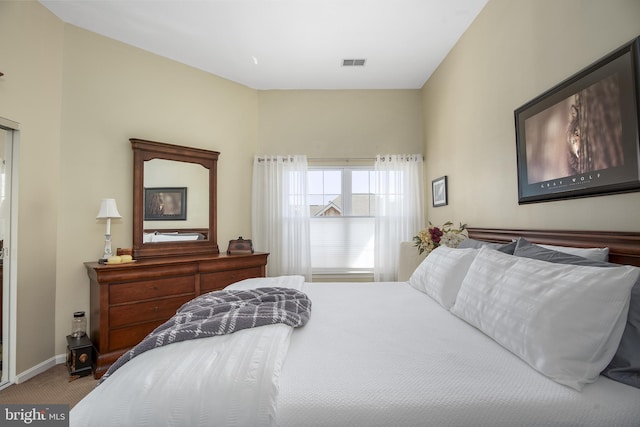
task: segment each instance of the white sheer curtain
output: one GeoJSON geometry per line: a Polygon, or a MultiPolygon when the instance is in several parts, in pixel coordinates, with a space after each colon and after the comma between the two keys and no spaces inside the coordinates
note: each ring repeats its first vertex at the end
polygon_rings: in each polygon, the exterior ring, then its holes
{"type": "Polygon", "coordinates": [[[423,159],[421,155],[380,155],[376,157],[377,197],[375,229],[374,270],[374,281],[397,281],[397,271],[400,242],[411,240],[424,225],[423,159]]]}
{"type": "Polygon", "coordinates": [[[311,281],[310,234],[309,209],[307,201],[308,179],[307,157],[303,155],[294,156],[258,156],[254,157],[252,208],[252,238],[255,250],[270,253],[267,265],[267,276],[273,276],[298,274],[304,276],[307,281],[311,281]]]}

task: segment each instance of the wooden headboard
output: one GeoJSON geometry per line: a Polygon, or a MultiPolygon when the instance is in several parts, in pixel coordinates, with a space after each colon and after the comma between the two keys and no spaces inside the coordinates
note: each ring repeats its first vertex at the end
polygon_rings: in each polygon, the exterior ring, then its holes
{"type": "Polygon", "coordinates": [[[468,228],[469,237],[474,239],[495,242],[509,242],[520,237],[523,237],[533,243],[577,247],[609,247],[609,261],[613,263],[633,265],[640,267],[640,233],[634,232],[578,231],[554,230],[530,230],[475,228],[468,228]]]}

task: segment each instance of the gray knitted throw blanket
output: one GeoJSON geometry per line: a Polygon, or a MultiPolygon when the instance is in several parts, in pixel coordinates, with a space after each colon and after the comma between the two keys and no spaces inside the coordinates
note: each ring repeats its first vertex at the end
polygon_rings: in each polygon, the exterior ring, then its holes
{"type": "Polygon", "coordinates": [[[99,381],[98,386],[128,361],[147,351],[173,343],[188,340],[232,333],[243,329],[280,323],[295,327],[304,326],[309,319],[311,311],[311,302],[305,293],[294,289],[275,287],[265,287],[247,290],[222,290],[204,294],[184,304],[173,317],[150,333],[141,342],[121,356],[108,370],[99,381]]]}

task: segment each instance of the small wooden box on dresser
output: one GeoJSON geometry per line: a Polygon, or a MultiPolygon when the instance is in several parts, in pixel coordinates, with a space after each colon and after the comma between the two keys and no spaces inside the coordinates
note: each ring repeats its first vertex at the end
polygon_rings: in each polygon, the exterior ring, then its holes
{"type": "Polygon", "coordinates": [[[117,358],[139,342],[155,328],[170,318],[181,305],[198,295],[223,288],[230,284],[247,278],[264,277],[268,254],[263,252],[243,255],[230,255],[224,254],[146,259],[127,264],[105,265],[94,262],[85,263],[90,280],[90,337],[95,349],[93,366],[95,378],[100,378],[117,358]]]}

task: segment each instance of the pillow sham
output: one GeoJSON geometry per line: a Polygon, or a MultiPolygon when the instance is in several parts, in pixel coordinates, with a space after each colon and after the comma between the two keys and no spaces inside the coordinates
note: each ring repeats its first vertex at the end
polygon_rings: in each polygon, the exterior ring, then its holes
{"type": "Polygon", "coordinates": [[[629,266],[611,267],[607,268],[558,264],[510,255],[482,248],[471,265],[464,279],[451,312],[479,329],[541,373],[555,381],[577,390],[596,379],[615,354],[625,326],[631,289],[640,275],[640,270],[629,266]]]}
{"type": "MultiPolygon", "coordinates": [[[[630,304],[625,327],[620,344],[613,358],[602,374],[616,381],[635,387],[640,389],[640,277],[633,287],[631,293],[630,304]]],[[[620,265],[611,263],[591,260],[561,252],[554,251],[531,243],[523,238],[519,238],[514,255],[556,263],[604,267],[615,267],[620,265]]]]}
{"type": "Polygon", "coordinates": [[[498,250],[504,253],[513,254],[516,246],[516,241],[504,244],[505,243],[496,243],[467,238],[462,241],[457,247],[461,249],[468,248],[479,249],[483,247],[487,247],[498,250]]]}
{"type": "Polygon", "coordinates": [[[613,380],[632,386],[636,388],[640,388],[640,279],[631,291],[631,301],[625,329],[619,346],[616,353],[611,361],[602,374],[613,380]]]}
{"type": "Polygon", "coordinates": [[[542,245],[533,244],[524,238],[519,238],[516,242],[516,246],[513,255],[528,258],[562,264],[578,265],[600,267],[614,267],[619,265],[603,261],[588,258],[566,252],[550,249],[542,245]]]}
{"type": "Polygon", "coordinates": [[[544,248],[573,255],[578,256],[596,261],[608,262],[609,248],[587,248],[569,247],[550,245],[538,245],[544,248]]]}
{"type": "Polygon", "coordinates": [[[479,250],[469,248],[465,249],[451,248],[444,246],[439,246],[432,251],[421,263],[409,279],[409,283],[415,288],[425,293],[435,300],[445,308],[449,310],[454,303],[459,289],[466,274],[473,260],[477,254],[479,250]]]}

